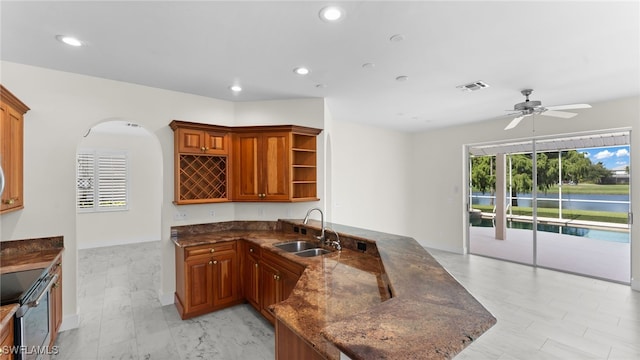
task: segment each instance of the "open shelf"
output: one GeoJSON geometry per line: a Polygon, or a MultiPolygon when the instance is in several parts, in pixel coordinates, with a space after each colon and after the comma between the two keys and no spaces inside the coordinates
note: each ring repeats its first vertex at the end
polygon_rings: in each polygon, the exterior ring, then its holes
{"type": "Polygon", "coordinates": [[[317,172],[316,135],[311,135],[294,133],[292,137],[292,198],[300,200],[303,199],[315,199],[317,195],[317,172]]]}

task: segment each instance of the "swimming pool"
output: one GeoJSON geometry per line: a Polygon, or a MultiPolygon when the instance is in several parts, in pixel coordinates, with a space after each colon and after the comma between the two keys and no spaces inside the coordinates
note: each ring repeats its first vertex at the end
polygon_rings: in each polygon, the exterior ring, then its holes
{"type": "MultiPolygon", "coordinates": [[[[601,240],[622,243],[630,243],[630,233],[621,231],[610,231],[577,227],[542,224],[538,224],[537,229],[539,231],[549,232],[601,240]]],[[[506,222],[508,228],[533,230],[533,224],[525,222],[521,222],[510,220],[506,222]]],[[[472,226],[489,227],[493,227],[493,223],[491,219],[482,219],[481,221],[472,221],[472,226]]]]}

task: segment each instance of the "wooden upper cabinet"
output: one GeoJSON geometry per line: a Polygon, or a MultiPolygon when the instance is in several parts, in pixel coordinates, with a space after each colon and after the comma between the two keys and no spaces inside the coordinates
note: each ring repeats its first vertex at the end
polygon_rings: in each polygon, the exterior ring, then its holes
{"type": "Polygon", "coordinates": [[[229,138],[228,133],[223,132],[200,130],[185,128],[177,128],[178,146],[178,150],[182,153],[207,154],[228,154],[228,144],[229,138]]]}
{"type": "Polygon", "coordinates": [[[322,131],[318,129],[287,125],[281,126],[267,126],[234,128],[232,138],[233,181],[231,188],[233,201],[312,201],[317,200],[317,160],[316,137],[322,131]]]}
{"type": "Polygon", "coordinates": [[[190,204],[229,201],[317,201],[317,160],[316,137],[322,130],[292,125],[283,125],[240,127],[228,127],[173,120],[170,125],[174,132],[175,176],[174,204],[190,204]]]}
{"type": "Polygon", "coordinates": [[[191,204],[221,202],[229,201],[229,175],[230,169],[229,148],[230,128],[219,126],[178,121],[171,121],[170,126],[174,131],[174,204],[191,204]]]}
{"type": "Polygon", "coordinates": [[[289,201],[290,195],[290,133],[284,132],[274,132],[272,133],[238,133],[233,135],[234,182],[232,186],[232,199],[236,201],[289,201]]]}
{"type": "Polygon", "coordinates": [[[23,116],[30,109],[4,87],[0,84],[0,161],[5,177],[5,188],[0,201],[0,213],[4,213],[21,209],[24,207],[23,189],[23,116]]]}

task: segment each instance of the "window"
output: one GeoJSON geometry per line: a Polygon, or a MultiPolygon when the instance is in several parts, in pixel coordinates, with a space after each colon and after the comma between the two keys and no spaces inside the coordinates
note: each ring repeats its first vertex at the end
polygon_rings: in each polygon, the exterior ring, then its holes
{"type": "Polygon", "coordinates": [[[79,212],[115,211],[120,210],[127,210],[128,202],[128,175],[127,152],[103,151],[97,151],[83,150],[77,154],[77,174],[76,178],[77,198],[77,208],[79,212]]]}

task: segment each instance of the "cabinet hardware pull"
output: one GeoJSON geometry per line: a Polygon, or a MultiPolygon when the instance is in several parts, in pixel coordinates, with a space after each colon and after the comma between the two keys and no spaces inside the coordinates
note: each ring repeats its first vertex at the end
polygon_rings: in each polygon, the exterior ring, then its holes
{"type": "Polygon", "coordinates": [[[254,250],[255,249],[251,248],[250,247],[249,252],[254,252],[254,250]]]}
{"type": "Polygon", "coordinates": [[[212,253],[216,250],[213,248],[211,248],[210,251],[212,253]]]}
{"type": "Polygon", "coordinates": [[[218,263],[217,259],[216,261],[213,261],[213,264],[217,264],[218,263]]]}
{"type": "Polygon", "coordinates": [[[257,269],[259,265],[258,264],[258,263],[255,263],[254,265],[257,269]]]}
{"type": "Polygon", "coordinates": [[[201,151],[205,151],[207,149],[204,147],[205,146],[201,147],[201,151]]]}
{"type": "Polygon", "coordinates": [[[213,264],[213,261],[209,261],[208,263],[209,265],[213,264]]]}

